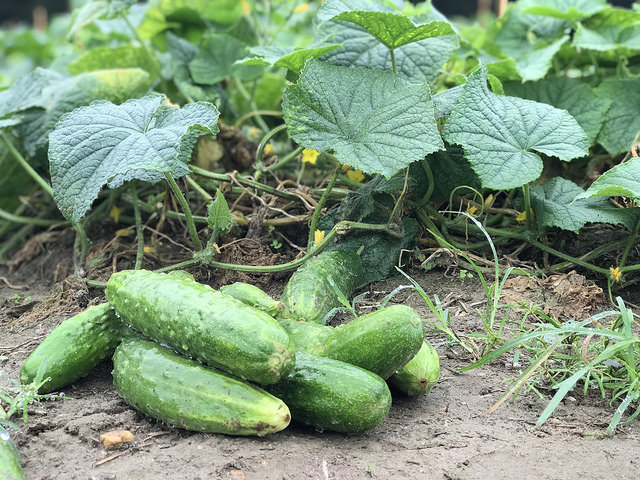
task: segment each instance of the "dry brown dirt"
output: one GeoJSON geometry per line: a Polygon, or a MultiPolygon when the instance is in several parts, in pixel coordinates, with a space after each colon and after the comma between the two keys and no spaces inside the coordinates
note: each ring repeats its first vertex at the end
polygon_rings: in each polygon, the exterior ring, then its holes
{"type": "MultiPolygon", "coordinates": [[[[606,400],[573,392],[543,427],[534,425],[546,402],[532,394],[522,395],[513,403],[506,403],[490,416],[487,412],[519,373],[505,365],[504,360],[459,375],[456,370],[468,364],[459,347],[448,348],[440,335],[429,338],[438,348],[443,369],[440,381],[429,394],[416,399],[394,394],[392,412],[381,425],[359,436],[322,432],[293,424],[282,432],[262,438],[248,438],[194,433],[172,428],[140,415],[119,398],[112,385],[109,361],[101,365],[92,374],[64,391],[67,400],[43,401],[30,410],[29,422],[14,434],[28,479],[55,479],[139,480],[156,479],[388,479],[638,479],[640,450],[638,422],[625,425],[610,439],[602,435],[613,412],[606,400]],[[99,441],[100,434],[117,429],[128,429],[136,436],[133,442],[105,449],[99,441]]],[[[10,378],[17,379],[23,360],[54,326],[101,296],[100,289],[85,289],[80,282],[53,283],[51,272],[37,262],[53,262],[45,257],[11,271],[0,265],[0,276],[26,288],[16,291],[0,281],[0,386],[7,387],[10,378]]],[[[444,276],[442,271],[412,273],[427,292],[448,298],[458,329],[475,328],[479,325],[472,308],[482,307],[483,294],[477,281],[444,276]]],[[[371,298],[378,299],[407,280],[398,276],[371,286],[371,298]]],[[[403,292],[396,299],[414,306],[426,319],[433,318],[416,293],[403,292]]],[[[283,287],[283,279],[269,284],[269,292],[277,296],[283,287]]]]}

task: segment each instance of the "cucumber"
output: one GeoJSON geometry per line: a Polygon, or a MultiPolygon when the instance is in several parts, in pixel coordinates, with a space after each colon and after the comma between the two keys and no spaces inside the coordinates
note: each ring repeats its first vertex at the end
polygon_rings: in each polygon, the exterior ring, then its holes
{"type": "Polygon", "coordinates": [[[315,323],[295,320],[283,318],[279,320],[280,324],[284,327],[293,343],[297,352],[312,354],[318,354],[324,344],[327,343],[330,337],[334,333],[334,328],[329,326],[325,326],[315,323]]]}
{"type": "Polygon", "coordinates": [[[286,332],[274,318],[208,286],[183,278],[142,270],[129,270],[113,274],[109,280],[105,292],[108,300],[125,322],[144,335],[167,345],[208,365],[218,368],[241,378],[263,384],[275,383],[291,368],[294,354],[293,345],[286,332]]]}
{"type": "Polygon", "coordinates": [[[0,480],[25,480],[26,478],[22,468],[19,455],[14,443],[11,439],[9,434],[0,424],[0,480]]]}
{"type": "Polygon", "coordinates": [[[336,292],[336,288],[349,299],[357,287],[362,270],[362,261],[356,253],[351,251],[331,251],[321,253],[317,256],[309,260],[296,271],[285,286],[281,299],[285,307],[285,315],[295,320],[301,319],[307,321],[321,323],[327,314],[333,309],[342,305],[336,292]]]}
{"type": "Polygon", "coordinates": [[[107,302],[92,307],[66,320],[56,327],[31,354],[26,360],[21,369],[20,379],[23,384],[28,384],[34,381],[48,380],[38,389],[38,393],[43,394],[58,390],[72,383],[85,375],[106,357],[110,356],[122,337],[123,331],[121,324],[116,317],[115,312],[107,302]]]}
{"type": "Polygon", "coordinates": [[[388,378],[388,383],[396,389],[410,396],[414,396],[427,393],[437,382],[440,376],[440,371],[439,358],[435,349],[424,339],[422,346],[416,355],[401,369],[388,378]]]}
{"type": "Polygon", "coordinates": [[[345,433],[358,433],[374,427],[384,420],[389,412],[391,404],[391,395],[387,384],[378,376],[366,370],[340,361],[297,353],[293,370],[277,384],[268,387],[273,394],[284,401],[290,408],[293,420],[313,427],[345,433]]]}
{"type": "Polygon", "coordinates": [[[288,407],[281,401],[265,391],[179,355],[153,342],[133,337],[124,340],[114,354],[113,381],[119,395],[135,408],[149,416],[188,430],[235,435],[254,435],[261,436],[279,431],[287,427],[291,417],[288,407]]]}
{"type": "Polygon", "coordinates": [[[272,298],[258,287],[242,282],[237,282],[232,284],[224,286],[219,289],[222,292],[233,297],[238,300],[246,304],[256,308],[274,317],[278,316],[284,308],[284,304],[272,298]]]}
{"type": "Polygon", "coordinates": [[[394,305],[362,316],[348,323],[336,327],[329,339],[318,351],[318,355],[353,364],[366,369],[386,379],[403,366],[418,352],[421,347],[424,336],[424,328],[421,320],[417,313],[410,307],[403,305],[394,305]]]}

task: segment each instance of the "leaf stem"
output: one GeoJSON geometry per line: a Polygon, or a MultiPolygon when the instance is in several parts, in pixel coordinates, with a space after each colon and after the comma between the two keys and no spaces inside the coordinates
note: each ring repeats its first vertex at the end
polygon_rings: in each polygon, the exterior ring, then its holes
{"type": "Polygon", "coordinates": [[[428,203],[433,193],[435,186],[435,182],[433,174],[429,164],[425,157],[421,161],[421,162],[429,183],[427,190],[422,198],[417,202],[408,202],[410,206],[418,207],[422,207],[428,203]]]}
{"type": "Polygon", "coordinates": [[[51,187],[33,168],[25,159],[22,155],[15,147],[11,141],[7,138],[4,131],[0,131],[0,137],[3,141],[9,150],[20,164],[35,181],[53,198],[53,191],[51,187]]]}
{"type": "Polygon", "coordinates": [[[130,21],[126,14],[122,10],[121,16],[133,34],[136,39],[140,44],[144,50],[147,57],[151,66],[152,66],[154,71],[150,73],[160,74],[157,67],[159,61],[146,43],[140,36],[137,30],[130,21]]]}
{"type": "Polygon", "coordinates": [[[30,224],[38,226],[46,227],[53,226],[68,226],[70,222],[63,220],[53,220],[22,216],[10,213],[0,208],[0,217],[10,222],[24,224],[30,224]]]}
{"type": "MultiPolygon", "coordinates": [[[[237,87],[239,92],[249,103],[254,112],[258,112],[259,110],[255,101],[253,97],[249,93],[244,86],[241,80],[234,76],[234,83],[237,87]]],[[[256,121],[262,130],[266,132],[270,130],[268,126],[260,114],[257,113],[253,115],[256,121]]]]}
{"type": "Polygon", "coordinates": [[[234,127],[238,127],[246,120],[255,116],[259,116],[266,115],[264,116],[282,117],[284,112],[273,110],[253,110],[239,117],[234,123],[234,127]]]}
{"type": "Polygon", "coordinates": [[[262,172],[263,171],[262,164],[262,158],[265,147],[269,140],[275,136],[279,133],[287,128],[286,124],[282,124],[272,129],[264,136],[260,142],[256,151],[255,160],[255,165],[256,169],[255,178],[257,180],[262,172]]]}
{"type": "Polygon", "coordinates": [[[392,66],[392,70],[394,74],[397,74],[397,69],[395,56],[394,49],[389,48],[390,53],[390,57],[392,66]]]}
{"type": "Polygon", "coordinates": [[[137,270],[141,269],[144,253],[144,235],[142,227],[141,217],[140,210],[139,201],[136,188],[135,186],[135,182],[131,182],[131,192],[133,200],[134,216],[136,228],[137,246],[136,259],[134,269],[137,270]]]}
{"type": "Polygon", "coordinates": [[[199,238],[190,208],[186,199],[171,174],[165,172],[165,177],[174,194],[182,206],[185,216],[188,230],[192,238],[192,239],[198,250],[202,250],[203,246],[199,238]]]}
{"type": "Polygon", "coordinates": [[[233,176],[212,172],[193,165],[190,166],[193,173],[204,177],[209,178],[223,182],[228,182],[232,183],[236,181],[242,185],[254,188],[289,200],[300,201],[300,198],[290,193],[278,190],[270,186],[242,176],[233,176]]]}
{"type": "Polygon", "coordinates": [[[76,236],[74,242],[74,267],[76,276],[80,278],[84,276],[84,267],[88,251],[89,241],[81,221],[73,224],[73,226],[76,231],[76,236]]]}
{"type": "Polygon", "coordinates": [[[318,202],[313,215],[310,226],[310,230],[308,239],[307,248],[308,251],[313,248],[314,241],[315,237],[315,233],[321,212],[322,209],[337,179],[342,167],[341,163],[338,163],[328,184],[323,194],[318,202]]]}
{"type": "Polygon", "coordinates": [[[277,162],[264,169],[264,171],[272,171],[277,170],[283,167],[288,164],[298,156],[304,149],[304,147],[299,147],[285,156],[277,162]]]}
{"type": "Polygon", "coordinates": [[[531,207],[530,198],[529,185],[528,183],[522,186],[526,216],[526,220],[527,226],[529,231],[533,231],[534,229],[533,217],[531,207]]]}
{"type": "Polygon", "coordinates": [[[626,240],[626,244],[620,260],[617,266],[621,269],[624,268],[625,263],[628,255],[633,245],[637,239],[640,228],[640,219],[636,224],[633,230],[629,236],[626,240]]]}

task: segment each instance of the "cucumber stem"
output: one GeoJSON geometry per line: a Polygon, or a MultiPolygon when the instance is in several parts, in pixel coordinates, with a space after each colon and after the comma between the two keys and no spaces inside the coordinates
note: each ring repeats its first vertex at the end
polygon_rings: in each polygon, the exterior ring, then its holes
{"type": "Polygon", "coordinates": [[[263,170],[266,171],[272,171],[277,170],[283,167],[289,163],[297,157],[304,149],[303,147],[298,147],[293,151],[288,154],[276,163],[271,165],[263,170]]]}
{"type": "Polygon", "coordinates": [[[53,192],[52,188],[29,164],[22,155],[15,147],[11,141],[6,137],[5,131],[0,131],[0,137],[3,141],[9,150],[20,164],[35,181],[53,198],[53,192]]]}
{"type": "Polygon", "coordinates": [[[342,164],[338,163],[330,180],[325,190],[316,207],[311,221],[310,229],[307,246],[307,250],[310,251],[313,247],[315,237],[315,233],[318,223],[321,211],[337,179],[342,167],[342,164]]]}
{"type": "Polygon", "coordinates": [[[144,252],[144,241],[141,217],[138,197],[135,185],[135,182],[131,182],[131,192],[133,200],[134,214],[136,228],[137,246],[136,259],[134,269],[137,270],[141,269],[144,252]]]}
{"type": "Polygon", "coordinates": [[[257,181],[263,171],[263,165],[262,158],[264,150],[269,140],[275,136],[280,132],[287,128],[286,124],[281,124],[271,130],[263,137],[258,146],[255,157],[255,173],[254,177],[257,181]]]}
{"type": "Polygon", "coordinates": [[[165,177],[173,192],[180,203],[184,212],[188,230],[198,250],[202,250],[203,246],[199,238],[192,214],[188,203],[171,174],[165,172],[165,177]]]}

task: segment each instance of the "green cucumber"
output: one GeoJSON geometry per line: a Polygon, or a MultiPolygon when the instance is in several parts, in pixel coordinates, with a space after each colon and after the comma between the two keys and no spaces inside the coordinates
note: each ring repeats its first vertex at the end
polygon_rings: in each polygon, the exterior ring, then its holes
{"type": "Polygon", "coordinates": [[[374,427],[384,420],[389,412],[391,404],[391,395],[387,384],[378,376],[366,370],[340,361],[297,353],[293,370],[277,384],[268,387],[271,392],[287,404],[291,412],[293,420],[318,428],[347,433],[358,433],[374,427]]]}
{"type": "Polygon", "coordinates": [[[72,383],[76,380],[84,376],[100,362],[111,354],[121,339],[123,331],[114,311],[108,303],[104,303],[92,307],[66,320],[56,327],[31,354],[26,360],[21,369],[20,376],[22,384],[28,384],[34,381],[48,380],[38,388],[38,393],[43,394],[58,390],[72,383]]]}
{"type": "Polygon", "coordinates": [[[107,283],[106,297],[125,322],[144,335],[167,345],[208,365],[218,368],[241,378],[263,384],[275,383],[292,367],[294,353],[293,345],[286,332],[274,318],[208,286],[183,278],[142,270],[129,270],[113,274],[107,283]]]}
{"type": "Polygon", "coordinates": [[[373,372],[386,379],[403,366],[418,352],[421,347],[424,336],[424,327],[419,315],[410,307],[403,305],[393,305],[362,316],[348,323],[336,327],[329,339],[318,352],[318,355],[353,364],[373,372]]]}
{"type": "Polygon", "coordinates": [[[323,345],[327,342],[334,331],[333,327],[321,325],[316,323],[294,320],[284,318],[279,320],[280,324],[284,327],[293,343],[297,352],[312,354],[316,354],[321,350],[323,345]]]}
{"type": "Polygon", "coordinates": [[[135,408],[149,416],[188,430],[235,435],[254,435],[261,436],[282,430],[288,426],[291,417],[288,407],[282,401],[263,390],[231,377],[217,370],[183,357],[156,343],[132,337],[123,340],[114,355],[113,381],[119,395],[135,408]]]}
{"type": "Polygon", "coordinates": [[[424,339],[422,346],[416,355],[401,369],[388,378],[388,382],[396,389],[410,396],[414,396],[427,393],[437,382],[440,376],[440,367],[438,354],[434,348],[424,339]]]}
{"type": "Polygon", "coordinates": [[[350,298],[357,287],[362,270],[362,261],[356,253],[351,251],[331,251],[322,253],[306,262],[294,273],[285,287],[281,299],[285,307],[285,315],[296,320],[300,319],[312,322],[321,323],[325,317],[332,309],[342,306],[339,295],[336,290],[340,291],[346,298],[350,298]]]}
{"type": "Polygon", "coordinates": [[[284,308],[283,303],[275,300],[259,288],[250,284],[242,282],[238,282],[221,287],[219,290],[224,293],[231,296],[240,301],[246,304],[256,308],[274,317],[278,316],[284,308]]]}
{"type": "Polygon", "coordinates": [[[0,480],[25,480],[26,478],[22,468],[19,455],[14,443],[11,439],[9,434],[0,424],[0,480]]]}

